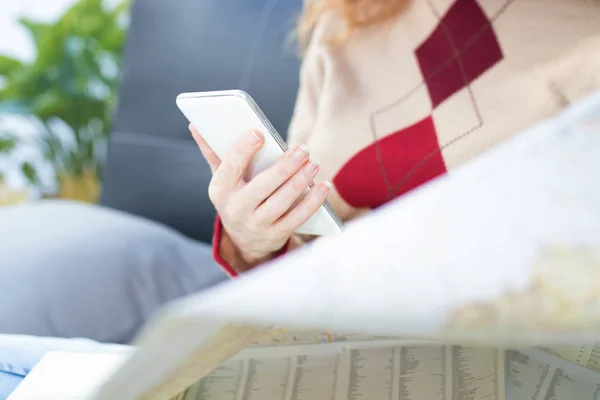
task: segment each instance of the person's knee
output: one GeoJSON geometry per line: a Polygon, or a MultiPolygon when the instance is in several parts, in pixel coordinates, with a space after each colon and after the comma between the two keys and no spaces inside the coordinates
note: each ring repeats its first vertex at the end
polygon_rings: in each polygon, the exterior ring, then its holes
{"type": "Polygon", "coordinates": [[[210,246],[193,241],[162,225],[140,218],[94,206],[86,206],[64,202],[57,204],[15,207],[14,211],[0,213],[2,226],[15,226],[16,231],[2,240],[12,248],[11,252],[0,252],[0,292],[11,300],[0,304],[1,332],[64,337],[86,337],[101,341],[128,342],[155,310],[166,302],[211,286],[227,278],[212,259],[210,246]],[[57,223],[62,228],[56,231],[57,223]]]}

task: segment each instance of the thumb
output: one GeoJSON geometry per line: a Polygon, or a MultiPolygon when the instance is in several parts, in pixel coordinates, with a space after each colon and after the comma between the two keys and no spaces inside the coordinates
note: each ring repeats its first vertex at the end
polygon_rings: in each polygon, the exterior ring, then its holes
{"type": "Polygon", "coordinates": [[[213,175],[221,163],[221,161],[217,155],[213,151],[207,143],[202,137],[194,126],[190,123],[189,128],[191,133],[202,154],[208,163],[210,167],[213,175]]]}

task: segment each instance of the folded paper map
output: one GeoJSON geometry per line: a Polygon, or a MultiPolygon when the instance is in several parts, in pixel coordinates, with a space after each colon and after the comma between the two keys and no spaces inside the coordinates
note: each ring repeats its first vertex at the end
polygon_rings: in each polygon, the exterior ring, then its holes
{"type": "MultiPolygon", "coordinates": [[[[559,116],[530,129],[446,175],[348,225],[343,235],[319,239],[299,250],[211,290],[178,301],[165,308],[137,339],[137,350],[115,364],[113,373],[99,377],[88,393],[76,398],[94,400],[165,400],[178,397],[188,400],[303,400],[392,399],[396,400],[561,399],[593,400],[600,396],[599,353],[593,342],[600,339],[600,94],[596,94],[567,109],[559,116]]],[[[13,400],[26,400],[25,388],[21,393],[13,400]]]]}

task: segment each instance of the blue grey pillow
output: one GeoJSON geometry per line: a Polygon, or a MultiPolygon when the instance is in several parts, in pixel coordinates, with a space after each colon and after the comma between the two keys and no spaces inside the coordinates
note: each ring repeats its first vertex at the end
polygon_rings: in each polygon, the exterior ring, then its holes
{"type": "Polygon", "coordinates": [[[63,337],[84,337],[106,342],[124,343],[130,340],[153,312],[167,301],[204,289],[226,279],[226,275],[212,259],[210,246],[192,240],[161,224],[100,206],[60,200],[45,200],[36,202],[0,208],[0,332],[63,337]]]}

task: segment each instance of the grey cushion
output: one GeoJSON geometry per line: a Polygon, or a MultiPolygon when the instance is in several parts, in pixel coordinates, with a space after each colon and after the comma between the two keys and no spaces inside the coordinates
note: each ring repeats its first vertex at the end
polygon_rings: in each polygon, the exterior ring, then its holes
{"type": "Polygon", "coordinates": [[[188,236],[208,243],[211,239],[215,211],[207,195],[207,186],[211,176],[210,170],[189,134],[187,121],[175,104],[175,98],[180,92],[234,89],[242,89],[249,92],[279,132],[285,136],[294,105],[298,86],[300,61],[293,43],[289,39],[302,8],[303,0],[151,0],[132,2],[131,16],[123,62],[119,98],[109,145],[106,165],[103,169],[103,188],[100,203],[107,206],[151,219],[172,227],[188,236]]]}
{"type": "Polygon", "coordinates": [[[226,279],[226,275],[212,259],[209,245],[192,240],[162,225],[148,220],[98,206],[64,201],[53,200],[0,208],[0,333],[15,333],[67,337],[85,337],[106,342],[127,342],[158,307],[170,300],[202,289],[226,279]]]}

